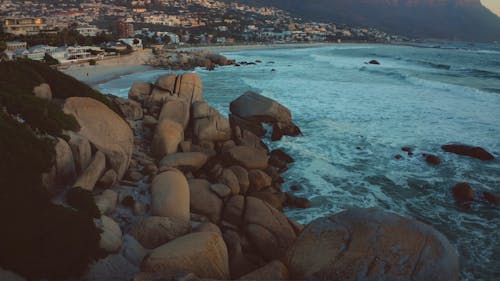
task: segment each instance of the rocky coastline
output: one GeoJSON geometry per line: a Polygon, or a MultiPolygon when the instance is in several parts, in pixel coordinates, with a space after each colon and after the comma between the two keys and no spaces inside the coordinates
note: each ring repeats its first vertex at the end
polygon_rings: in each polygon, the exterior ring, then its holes
{"type": "Polygon", "coordinates": [[[191,70],[197,67],[201,67],[212,70],[219,66],[235,65],[237,63],[233,60],[231,60],[224,56],[209,50],[195,50],[194,51],[169,49],[166,48],[154,51],[154,56],[148,60],[146,64],[153,67],[159,67],[174,70],[191,70]]]}
{"type": "MultiPolygon", "coordinates": [[[[377,209],[353,209],[316,220],[304,227],[281,212],[284,207],[307,208],[309,201],[280,190],[284,180],[281,175],[295,160],[283,150],[270,150],[261,139],[266,135],[265,123],[272,126],[271,141],[278,141],[284,136],[299,137],[302,131],[293,123],[291,111],[276,101],[252,92],[244,93],[230,104],[231,115],[226,118],[204,100],[202,81],[196,73],[185,73],[181,75],[172,74],[161,77],[153,84],[136,81],[130,90],[128,99],[107,96],[119,110],[117,114],[101,102],[88,97],[69,97],[62,102],[62,111],[75,117],[79,130],[65,132],[68,139],[58,138],[55,147],[56,158],[53,169],[44,175],[44,184],[54,195],[54,199],[58,204],[91,209],[98,215],[94,222],[100,230],[99,246],[106,254],[91,264],[81,280],[97,281],[114,280],[154,281],[173,280],[360,280],[458,280],[460,272],[458,253],[445,236],[429,225],[377,209]],[[82,198],[91,199],[81,204],[82,198]]],[[[39,97],[50,99],[50,85],[36,91],[39,97]]],[[[16,275],[11,271],[0,271],[0,277],[16,275]]],[[[7,277],[11,280],[24,280],[20,277],[7,277]]]]}

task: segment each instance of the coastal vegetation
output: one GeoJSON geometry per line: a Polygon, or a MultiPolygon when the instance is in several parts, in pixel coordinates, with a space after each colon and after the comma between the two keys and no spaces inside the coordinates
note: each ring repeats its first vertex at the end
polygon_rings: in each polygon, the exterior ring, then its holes
{"type": "Polygon", "coordinates": [[[0,65],[0,142],[0,156],[2,160],[0,166],[0,218],[6,226],[0,233],[0,263],[4,269],[12,270],[31,279],[41,279],[57,280],[79,275],[86,269],[90,261],[98,257],[100,230],[94,225],[93,217],[98,217],[99,213],[91,195],[72,192],[72,203],[78,210],[51,202],[53,194],[44,186],[44,175],[50,174],[54,167],[56,159],[55,137],[69,138],[62,133],[67,130],[78,131],[79,125],[74,117],[63,112],[60,105],[60,100],[72,96],[93,97],[115,108],[104,96],[87,86],[43,64],[29,61],[6,62],[0,65]],[[43,83],[47,83],[52,91],[52,99],[34,96],[33,89],[43,83]]]}

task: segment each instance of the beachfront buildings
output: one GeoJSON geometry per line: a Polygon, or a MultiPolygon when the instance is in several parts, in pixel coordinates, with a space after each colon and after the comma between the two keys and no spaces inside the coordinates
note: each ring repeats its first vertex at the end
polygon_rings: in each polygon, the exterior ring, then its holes
{"type": "Polygon", "coordinates": [[[76,31],[80,34],[84,36],[88,36],[93,37],[98,36],[96,35],[102,31],[94,25],[83,25],[85,26],[80,26],[76,28],[76,31]]]}
{"type": "Polygon", "coordinates": [[[32,35],[40,33],[40,31],[47,29],[47,25],[44,19],[39,17],[6,17],[3,21],[3,30],[5,33],[9,33],[17,35],[32,35]]]}
{"type": "Polygon", "coordinates": [[[117,22],[117,28],[119,37],[133,37],[135,34],[134,25],[131,23],[127,22],[123,20],[121,20],[117,22]]]}

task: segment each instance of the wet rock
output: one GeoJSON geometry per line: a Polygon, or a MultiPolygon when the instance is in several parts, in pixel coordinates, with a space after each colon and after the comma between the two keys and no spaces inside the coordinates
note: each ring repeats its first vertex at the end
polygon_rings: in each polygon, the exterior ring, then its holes
{"type": "Polygon", "coordinates": [[[451,145],[443,145],[442,148],[444,151],[456,154],[461,155],[467,156],[485,161],[494,160],[494,156],[484,149],[480,147],[476,147],[465,145],[453,144],[449,144],[451,145]]]}
{"type": "Polygon", "coordinates": [[[457,183],[452,189],[453,195],[457,202],[464,202],[473,201],[474,199],[474,193],[472,188],[470,184],[466,183],[457,183]]]}
{"type": "Polygon", "coordinates": [[[371,60],[367,63],[374,65],[380,65],[380,63],[376,60],[371,60]]]}
{"type": "Polygon", "coordinates": [[[377,209],[352,209],[338,213],[332,216],[318,219],[309,224],[302,232],[289,250],[285,259],[289,270],[291,279],[306,280],[358,280],[360,275],[365,280],[441,280],[458,281],[460,274],[459,259],[457,251],[443,235],[432,227],[421,222],[377,209]]]}
{"type": "Polygon", "coordinates": [[[261,123],[257,123],[246,120],[237,116],[238,115],[230,114],[229,117],[230,126],[234,129],[234,128],[238,127],[242,130],[247,130],[259,137],[261,137],[265,136],[266,132],[261,123]]]}
{"type": "Polygon", "coordinates": [[[394,159],[399,160],[401,160],[403,157],[400,155],[398,154],[394,156],[394,159]]]}
{"type": "Polygon", "coordinates": [[[484,193],[483,191],[483,196],[486,200],[487,201],[491,204],[496,205],[500,205],[500,201],[493,193],[485,191],[484,193]]]}
{"type": "Polygon", "coordinates": [[[297,197],[294,195],[290,193],[286,193],[286,200],[287,204],[293,207],[305,209],[305,208],[309,208],[311,205],[310,201],[306,198],[297,197]]]}
{"type": "Polygon", "coordinates": [[[438,156],[430,154],[423,154],[424,159],[425,157],[426,162],[432,165],[439,165],[441,162],[441,160],[438,156]]]}
{"type": "Polygon", "coordinates": [[[270,152],[270,156],[281,160],[287,163],[293,163],[295,160],[285,152],[281,149],[275,149],[270,152]]]}

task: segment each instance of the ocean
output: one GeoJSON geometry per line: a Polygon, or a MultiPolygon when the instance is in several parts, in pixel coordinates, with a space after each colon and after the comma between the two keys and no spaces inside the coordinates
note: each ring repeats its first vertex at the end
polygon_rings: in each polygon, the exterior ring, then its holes
{"type": "MultiPolygon", "coordinates": [[[[411,46],[346,44],[307,48],[266,49],[224,53],[230,58],[239,61],[263,61],[255,65],[219,68],[215,71],[195,70],[203,77],[204,97],[223,114],[228,114],[230,102],[246,91],[256,91],[274,99],[291,109],[294,120],[305,136],[296,138],[286,137],[281,141],[268,144],[273,148],[282,148],[297,160],[284,175],[286,181],[285,190],[296,184],[303,188],[295,194],[311,199],[312,207],[306,210],[292,209],[286,210],[287,214],[303,223],[351,207],[379,207],[402,215],[416,218],[433,226],[446,235],[457,248],[461,257],[462,280],[500,280],[500,207],[493,207],[480,200],[473,203],[468,210],[454,203],[451,187],[461,181],[472,185],[479,199],[484,190],[500,195],[500,45],[495,45],[453,44],[423,44],[411,46]],[[487,162],[443,152],[440,147],[449,143],[461,143],[482,147],[495,155],[497,160],[487,162]],[[422,153],[438,154],[442,161],[438,167],[426,163],[422,153]],[[415,155],[410,158],[400,149],[405,146],[413,147],[415,155]],[[378,60],[380,65],[365,64],[372,59],[378,60]],[[404,157],[399,160],[394,158],[398,153],[404,157]]],[[[125,97],[134,81],[153,81],[170,71],[154,70],[125,76],[96,86],[99,91],[125,97]]]]}

